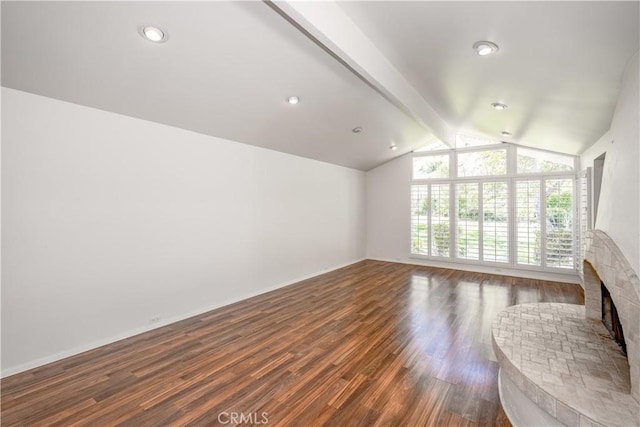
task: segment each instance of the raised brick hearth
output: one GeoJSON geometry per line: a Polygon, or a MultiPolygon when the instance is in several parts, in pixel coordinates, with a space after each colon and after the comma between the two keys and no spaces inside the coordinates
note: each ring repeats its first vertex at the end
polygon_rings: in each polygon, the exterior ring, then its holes
{"type": "Polygon", "coordinates": [[[586,250],[584,269],[585,306],[549,303],[527,304],[510,307],[499,314],[492,326],[493,345],[501,368],[501,375],[506,375],[511,383],[522,392],[524,399],[517,402],[511,396],[500,394],[505,408],[523,405],[521,412],[531,405],[564,425],[615,426],[640,426],[640,281],[621,251],[606,233],[597,230],[586,233],[586,250]],[[627,345],[628,359],[610,336],[601,321],[601,281],[605,284],[617,309],[627,345]]]}

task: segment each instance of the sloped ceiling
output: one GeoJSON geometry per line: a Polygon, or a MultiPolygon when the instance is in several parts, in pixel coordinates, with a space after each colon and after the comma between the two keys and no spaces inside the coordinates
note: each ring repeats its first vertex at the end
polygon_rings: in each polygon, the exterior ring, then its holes
{"type": "Polygon", "coordinates": [[[454,132],[499,138],[502,129],[513,132],[512,142],[575,154],[581,152],[609,128],[625,63],[638,49],[638,2],[379,2],[309,3],[306,15],[292,13],[290,2],[2,2],[2,85],[7,87],[365,171],[437,138],[451,142],[454,132]],[[137,33],[142,25],[158,25],[170,35],[165,43],[150,43],[137,33]],[[481,59],[471,50],[472,43],[486,38],[500,44],[499,54],[481,59]],[[488,106],[493,101],[506,102],[510,109],[498,113],[488,106]],[[295,107],[284,102],[288,95],[298,95],[302,101],[295,107]],[[321,16],[334,28],[320,25],[321,16]],[[363,133],[352,133],[354,127],[363,127],[363,133]]]}
{"type": "Polygon", "coordinates": [[[343,2],[339,3],[353,21],[376,45],[451,127],[460,132],[502,139],[501,130],[512,132],[511,142],[578,155],[599,138],[610,126],[624,69],[631,56],[640,49],[639,2],[586,1],[419,2],[343,2]],[[483,58],[473,54],[472,44],[480,40],[489,40],[499,45],[499,52],[483,58]],[[489,107],[492,102],[506,103],[509,109],[498,112],[489,107]]]}

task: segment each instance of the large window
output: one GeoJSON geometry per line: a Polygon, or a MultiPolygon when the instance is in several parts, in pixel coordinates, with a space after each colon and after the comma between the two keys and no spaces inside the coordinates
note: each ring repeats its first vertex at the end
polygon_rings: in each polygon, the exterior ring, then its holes
{"type": "Polygon", "coordinates": [[[413,157],[411,212],[411,253],[415,256],[432,257],[462,262],[495,264],[528,269],[575,270],[574,188],[575,178],[575,157],[503,144],[485,147],[422,153],[413,157]]]}

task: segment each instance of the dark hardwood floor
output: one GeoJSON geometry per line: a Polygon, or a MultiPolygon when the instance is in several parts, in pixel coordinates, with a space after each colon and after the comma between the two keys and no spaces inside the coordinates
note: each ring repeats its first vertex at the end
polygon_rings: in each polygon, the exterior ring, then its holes
{"type": "Polygon", "coordinates": [[[581,286],[559,283],[373,261],[364,261],[282,289],[1,380],[2,425],[93,426],[235,425],[239,422],[272,426],[353,426],[510,425],[499,404],[497,384],[497,365],[491,348],[490,325],[499,310],[518,303],[548,301],[584,304],[581,286]]]}

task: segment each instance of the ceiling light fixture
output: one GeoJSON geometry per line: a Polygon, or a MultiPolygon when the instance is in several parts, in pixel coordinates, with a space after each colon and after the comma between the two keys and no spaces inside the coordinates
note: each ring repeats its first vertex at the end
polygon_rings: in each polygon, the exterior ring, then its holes
{"type": "Polygon", "coordinates": [[[352,129],[352,132],[355,133],[360,133],[364,130],[363,129],[362,127],[356,127],[352,129]]]}
{"type": "Polygon", "coordinates": [[[290,104],[294,105],[299,103],[300,99],[298,96],[291,96],[287,98],[287,102],[290,104]]]}
{"type": "Polygon", "coordinates": [[[395,143],[392,143],[389,147],[389,149],[393,151],[397,150],[398,147],[397,146],[395,143]]]}
{"type": "Polygon", "coordinates": [[[148,40],[157,43],[161,42],[165,40],[166,36],[165,32],[160,29],[156,27],[151,26],[147,26],[142,28],[141,32],[144,37],[148,40]]]}
{"type": "Polygon", "coordinates": [[[478,41],[472,46],[479,56],[486,56],[496,52],[500,49],[495,43],[487,41],[478,41]]]}
{"type": "Polygon", "coordinates": [[[492,107],[497,110],[504,110],[508,108],[509,107],[505,104],[497,102],[495,102],[491,104],[492,107]]]}
{"type": "Polygon", "coordinates": [[[501,134],[502,136],[506,137],[510,137],[512,134],[510,132],[506,131],[502,131],[501,134]]]}

